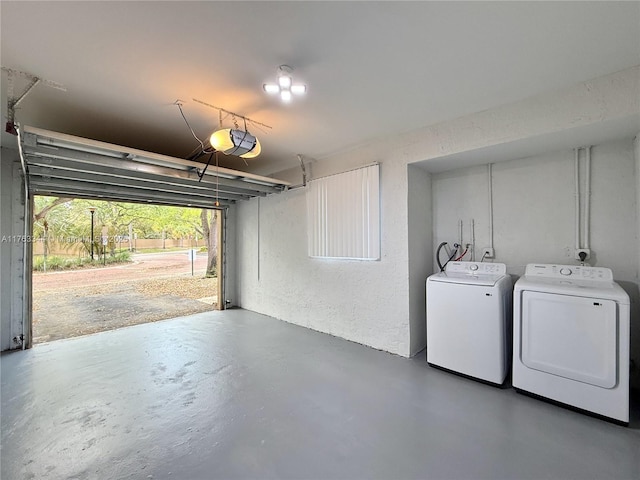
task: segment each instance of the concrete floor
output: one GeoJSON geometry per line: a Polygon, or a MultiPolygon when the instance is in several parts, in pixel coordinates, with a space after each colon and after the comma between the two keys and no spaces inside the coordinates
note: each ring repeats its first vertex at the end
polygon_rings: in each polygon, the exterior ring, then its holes
{"type": "Polygon", "coordinates": [[[640,420],[635,410],[628,429],[518,394],[510,389],[499,389],[428,367],[423,356],[405,359],[243,310],[207,313],[36,346],[30,351],[5,354],[1,358],[1,479],[202,479],[225,478],[403,479],[416,478],[451,479],[537,479],[541,478],[584,479],[640,479],[640,420]]]}

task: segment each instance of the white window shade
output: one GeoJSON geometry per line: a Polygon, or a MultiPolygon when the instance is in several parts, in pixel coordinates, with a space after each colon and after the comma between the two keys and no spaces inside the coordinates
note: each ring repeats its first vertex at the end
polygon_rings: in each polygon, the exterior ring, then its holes
{"type": "Polygon", "coordinates": [[[374,165],[314,180],[308,183],[307,196],[308,252],[310,257],[376,260],[380,258],[380,215],[379,192],[379,165],[374,165]]]}

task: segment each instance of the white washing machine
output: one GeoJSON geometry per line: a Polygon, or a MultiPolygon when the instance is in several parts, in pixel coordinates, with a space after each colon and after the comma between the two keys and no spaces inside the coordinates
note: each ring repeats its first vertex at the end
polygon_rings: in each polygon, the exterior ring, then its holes
{"type": "Polygon", "coordinates": [[[516,282],[514,290],[513,385],[517,390],[523,391],[628,424],[629,420],[629,377],[630,307],[629,297],[623,289],[613,281],[612,271],[607,268],[579,266],[529,264],[524,275],[516,282]]]}
{"type": "Polygon", "coordinates": [[[512,285],[511,277],[506,272],[506,265],[500,263],[448,262],[444,271],[430,276],[426,283],[427,337],[427,362],[432,365],[498,385],[503,383],[509,370],[511,345],[510,336],[512,285]]]}

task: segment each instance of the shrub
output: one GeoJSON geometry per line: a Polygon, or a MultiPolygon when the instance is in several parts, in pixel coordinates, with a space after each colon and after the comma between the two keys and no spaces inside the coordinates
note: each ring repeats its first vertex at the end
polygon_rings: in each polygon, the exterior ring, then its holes
{"type": "Polygon", "coordinates": [[[123,250],[118,253],[115,254],[113,258],[118,262],[130,262],[131,260],[131,254],[132,253],[127,250],[123,250]]]}
{"type": "Polygon", "coordinates": [[[33,265],[32,267],[34,271],[43,271],[44,257],[40,256],[38,256],[33,258],[33,265]]]}
{"type": "Polygon", "coordinates": [[[127,263],[131,261],[131,255],[129,251],[122,251],[114,255],[104,258],[97,256],[93,260],[89,257],[70,257],[48,256],[45,264],[44,256],[38,256],[33,258],[33,271],[45,271],[45,266],[47,271],[59,270],[76,269],[94,266],[100,266],[104,264],[110,264],[127,263]]]}
{"type": "Polygon", "coordinates": [[[39,256],[34,258],[33,265],[33,270],[41,271],[45,271],[45,266],[47,271],[52,270],[63,270],[70,267],[74,264],[74,259],[70,259],[58,256],[48,256],[46,259],[46,263],[44,256],[39,256]]]}

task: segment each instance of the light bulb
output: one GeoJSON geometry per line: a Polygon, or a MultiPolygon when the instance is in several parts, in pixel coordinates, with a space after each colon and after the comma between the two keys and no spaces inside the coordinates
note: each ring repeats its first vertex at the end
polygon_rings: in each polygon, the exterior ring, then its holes
{"type": "Polygon", "coordinates": [[[292,80],[290,76],[286,75],[282,75],[278,77],[278,82],[281,88],[288,88],[291,86],[292,80]]]}
{"type": "Polygon", "coordinates": [[[232,149],[234,146],[233,142],[231,138],[231,129],[226,129],[215,131],[210,137],[210,143],[213,148],[219,151],[223,152],[227,150],[232,149]]]}
{"type": "Polygon", "coordinates": [[[280,93],[282,101],[286,102],[290,102],[292,98],[292,96],[291,91],[287,90],[284,90],[280,93]]]}
{"type": "Polygon", "coordinates": [[[274,84],[263,84],[263,88],[266,93],[273,94],[277,93],[280,91],[280,87],[278,85],[274,84]]]}
{"type": "Polygon", "coordinates": [[[291,88],[291,92],[295,94],[302,94],[306,93],[306,85],[292,85],[291,88]]]}

